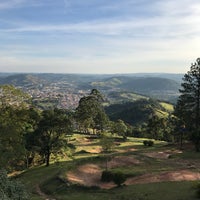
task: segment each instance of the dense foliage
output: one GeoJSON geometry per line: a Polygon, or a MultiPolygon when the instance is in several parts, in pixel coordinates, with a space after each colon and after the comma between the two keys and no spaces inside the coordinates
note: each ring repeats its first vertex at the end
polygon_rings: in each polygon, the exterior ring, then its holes
{"type": "Polygon", "coordinates": [[[94,132],[96,130],[98,131],[102,131],[106,128],[108,121],[107,115],[106,115],[102,104],[103,100],[103,98],[99,91],[95,89],[94,88],[88,96],[86,96],[82,97],[79,102],[79,104],[76,110],[76,119],[79,125],[79,129],[82,130],[87,133],[89,128],[92,128],[94,132]]]}
{"type": "Polygon", "coordinates": [[[129,102],[122,104],[117,104],[111,105],[108,107],[106,107],[106,112],[111,120],[115,120],[113,121],[120,119],[132,125],[140,124],[148,121],[149,117],[153,114],[156,109],[159,109],[164,111],[164,108],[160,105],[158,101],[151,99],[143,99],[133,102],[129,102]]]}
{"type": "Polygon", "coordinates": [[[62,154],[62,149],[69,147],[65,138],[66,134],[72,134],[72,125],[71,114],[64,110],[57,110],[59,109],[41,111],[34,107],[31,103],[31,101],[28,101],[29,97],[21,91],[11,86],[6,85],[1,87],[0,94],[1,98],[0,107],[0,150],[1,154],[0,161],[0,167],[9,170],[7,171],[17,170],[21,170],[35,164],[46,162],[46,165],[49,165],[50,155],[53,153],[62,154]]]}
{"type": "Polygon", "coordinates": [[[68,146],[66,138],[66,135],[72,133],[72,123],[69,117],[65,111],[63,110],[55,109],[53,110],[46,110],[42,112],[41,119],[38,124],[37,129],[32,133],[32,137],[31,139],[33,143],[33,146],[36,146],[37,148],[38,153],[43,157],[47,167],[48,165],[49,167],[50,157],[52,153],[58,154],[62,154],[62,148],[64,153],[65,151],[68,146]]]}
{"type": "Polygon", "coordinates": [[[183,83],[181,84],[182,88],[180,91],[181,94],[178,100],[176,108],[176,114],[179,118],[182,124],[182,127],[185,127],[189,134],[189,136],[193,141],[195,145],[197,151],[200,151],[200,58],[198,58],[195,63],[191,65],[190,70],[184,75],[183,79],[183,83]]]}
{"type": "Polygon", "coordinates": [[[1,170],[0,173],[0,199],[3,200],[26,200],[30,199],[28,194],[23,184],[15,180],[12,180],[7,177],[7,174],[5,170],[1,170]]]}

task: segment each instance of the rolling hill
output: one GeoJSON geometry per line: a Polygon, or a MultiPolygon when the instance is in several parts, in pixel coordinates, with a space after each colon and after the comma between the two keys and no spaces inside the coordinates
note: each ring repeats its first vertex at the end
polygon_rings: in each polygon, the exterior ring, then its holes
{"type": "Polygon", "coordinates": [[[160,102],[155,100],[149,99],[140,99],[134,102],[129,102],[118,104],[114,104],[109,106],[105,108],[105,110],[110,119],[114,121],[120,119],[129,124],[134,126],[140,124],[147,123],[150,117],[155,114],[162,118],[168,117],[169,113],[173,113],[173,105],[168,103],[160,102]]]}
{"type": "Polygon", "coordinates": [[[117,89],[121,91],[127,91],[132,92],[143,95],[148,96],[155,98],[172,101],[179,95],[178,91],[180,87],[180,83],[172,79],[156,77],[134,77],[118,76],[120,77],[115,77],[107,78],[99,82],[92,82],[91,84],[92,86],[97,88],[100,90],[110,90],[113,88],[117,89]]]}
{"type": "Polygon", "coordinates": [[[41,91],[43,92],[48,91],[48,93],[59,91],[59,94],[65,94],[70,92],[72,94],[77,94],[78,89],[82,94],[86,94],[94,88],[98,89],[111,103],[115,103],[125,101],[132,101],[136,100],[140,98],[145,98],[149,97],[162,100],[174,102],[179,94],[180,82],[180,74],[171,74],[171,79],[169,74],[124,74],[120,75],[112,74],[108,75],[82,74],[31,74],[6,74],[0,73],[0,84],[11,84],[22,89],[27,92],[33,93],[33,90],[41,91]]]}

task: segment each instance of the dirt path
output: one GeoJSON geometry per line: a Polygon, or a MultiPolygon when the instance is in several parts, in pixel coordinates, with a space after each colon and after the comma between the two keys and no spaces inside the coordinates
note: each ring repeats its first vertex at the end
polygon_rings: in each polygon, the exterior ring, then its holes
{"type": "Polygon", "coordinates": [[[131,178],[128,179],[128,180],[124,183],[128,185],[139,184],[150,183],[159,182],[176,181],[189,181],[200,180],[200,173],[196,172],[193,172],[189,170],[181,170],[177,171],[163,172],[159,174],[145,174],[137,177],[131,178]]]}
{"type": "MultiPolygon", "coordinates": [[[[67,178],[70,182],[75,183],[76,183],[87,186],[97,186],[104,189],[109,189],[115,187],[115,184],[111,182],[109,183],[104,183],[100,181],[101,177],[101,173],[102,171],[100,167],[100,166],[93,164],[87,164],[80,166],[77,170],[73,171],[71,171],[67,174],[67,178]]],[[[171,171],[167,172],[162,172],[158,174],[154,174],[150,173],[135,177],[131,178],[128,178],[125,183],[127,185],[140,184],[157,182],[172,181],[187,181],[200,180],[200,173],[198,172],[194,172],[190,170],[186,169],[188,170],[171,171]]],[[[112,163],[116,166],[117,162],[112,163]]]]}

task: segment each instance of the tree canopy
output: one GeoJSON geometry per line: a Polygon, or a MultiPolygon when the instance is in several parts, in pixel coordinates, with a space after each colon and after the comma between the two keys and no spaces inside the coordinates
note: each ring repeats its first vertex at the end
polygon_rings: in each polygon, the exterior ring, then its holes
{"type": "Polygon", "coordinates": [[[190,135],[192,140],[194,141],[195,145],[197,151],[200,151],[200,58],[197,58],[195,63],[192,63],[189,71],[184,75],[183,79],[183,83],[181,84],[182,88],[180,90],[181,95],[180,95],[178,100],[177,103],[175,112],[176,114],[182,122],[182,123],[191,134],[190,135]]]}
{"type": "Polygon", "coordinates": [[[87,131],[88,128],[90,128],[102,131],[105,127],[108,121],[108,118],[106,114],[102,105],[103,99],[102,95],[101,94],[98,90],[94,89],[93,89],[89,95],[87,96],[82,97],[79,102],[79,104],[76,110],[76,118],[80,126],[84,128],[83,129],[87,131]]]}
{"type": "Polygon", "coordinates": [[[46,110],[42,112],[42,117],[39,123],[37,128],[33,133],[34,145],[38,147],[38,150],[41,156],[44,156],[44,160],[46,164],[46,166],[49,166],[50,156],[53,153],[59,153],[59,151],[63,148],[67,147],[67,141],[65,137],[67,134],[71,134],[72,132],[72,124],[71,120],[67,114],[64,110],[54,109],[52,110],[46,110]]]}

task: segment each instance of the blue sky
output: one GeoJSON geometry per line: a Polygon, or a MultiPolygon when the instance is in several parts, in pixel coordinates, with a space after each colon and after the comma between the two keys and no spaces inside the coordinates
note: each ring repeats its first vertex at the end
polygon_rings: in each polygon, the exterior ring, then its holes
{"type": "Polygon", "coordinates": [[[192,62],[194,62],[200,55],[200,0],[55,0],[0,0],[0,72],[37,72],[70,73],[126,73],[149,72],[184,73],[188,71],[192,62]]]}

